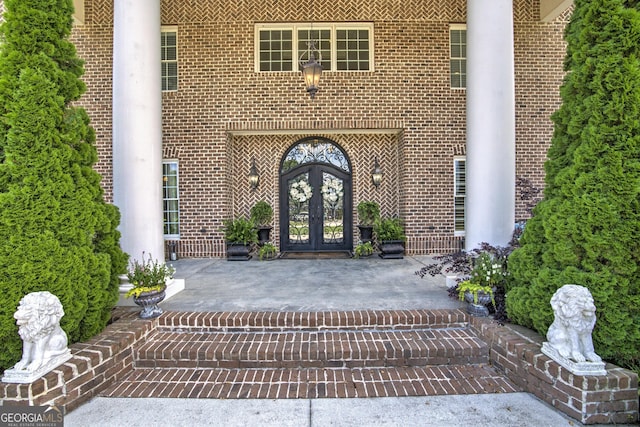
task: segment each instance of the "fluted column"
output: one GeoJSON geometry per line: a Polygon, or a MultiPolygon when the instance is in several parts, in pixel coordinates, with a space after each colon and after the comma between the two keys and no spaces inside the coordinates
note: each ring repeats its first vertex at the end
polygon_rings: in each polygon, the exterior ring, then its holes
{"type": "Polygon", "coordinates": [[[512,0],[467,0],[467,102],[466,213],[466,250],[473,249],[483,242],[499,245],[507,244],[512,234],[515,218],[515,98],[514,77],[513,10],[512,0]]]}
{"type": "Polygon", "coordinates": [[[161,74],[160,17],[160,0],[114,0],[113,74],[113,181],[114,203],[119,207],[121,214],[120,230],[122,234],[121,247],[133,258],[141,259],[143,251],[160,260],[164,260],[163,233],[162,185],[161,74]]]}

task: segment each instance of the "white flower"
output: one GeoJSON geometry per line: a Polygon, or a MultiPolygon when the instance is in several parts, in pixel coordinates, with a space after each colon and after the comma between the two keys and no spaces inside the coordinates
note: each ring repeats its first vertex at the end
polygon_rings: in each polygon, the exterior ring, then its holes
{"type": "Polygon", "coordinates": [[[291,184],[290,197],[295,201],[300,203],[304,203],[312,197],[313,191],[310,185],[306,181],[297,181],[291,184]]]}
{"type": "Polygon", "coordinates": [[[341,180],[337,179],[329,178],[324,179],[325,184],[321,188],[322,193],[324,199],[333,204],[339,201],[343,196],[343,185],[341,180]]]}

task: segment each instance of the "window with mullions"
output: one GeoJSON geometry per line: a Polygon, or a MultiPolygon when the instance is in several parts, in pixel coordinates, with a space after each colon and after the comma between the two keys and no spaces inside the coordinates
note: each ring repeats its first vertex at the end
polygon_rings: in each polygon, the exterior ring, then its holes
{"type": "Polygon", "coordinates": [[[178,72],[177,49],[177,30],[173,29],[169,30],[161,30],[161,56],[162,78],[162,91],[176,91],[178,88],[178,72]]]}
{"type": "Polygon", "coordinates": [[[369,31],[364,29],[360,30],[352,29],[340,29],[336,31],[336,66],[337,70],[351,70],[369,71],[369,31]]]}
{"type": "MultiPolygon", "coordinates": [[[[320,55],[315,59],[319,62],[327,69],[326,67],[331,64],[331,31],[328,29],[319,30],[301,29],[298,32],[298,52],[301,54],[309,49],[311,43],[313,43],[320,55]]],[[[304,56],[304,61],[308,60],[308,56],[304,56]]]]}
{"type": "Polygon", "coordinates": [[[174,161],[163,161],[163,202],[164,224],[164,234],[165,238],[179,238],[179,201],[178,178],[178,162],[174,161]]]}
{"type": "Polygon", "coordinates": [[[466,159],[463,157],[454,159],[454,210],[455,236],[463,236],[465,233],[465,211],[466,189],[466,159]]]}
{"type": "Polygon", "coordinates": [[[373,71],[374,67],[373,40],[373,24],[360,23],[344,24],[321,23],[313,26],[309,23],[301,24],[256,24],[256,68],[256,72],[282,71],[300,71],[299,62],[302,56],[304,63],[308,58],[309,44],[312,40],[319,53],[317,59],[325,71],[373,71]]]}
{"type": "Polygon", "coordinates": [[[293,71],[293,42],[292,40],[293,34],[292,30],[264,30],[260,31],[259,42],[259,47],[260,55],[259,57],[260,71],[293,71]]]}
{"type": "Polygon", "coordinates": [[[452,25],[450,28],[450,88],[466,88],[466,82],[467,72],[466,67],[467,63],[466,52],[467,47],[466,32],[466,27],[463,25],[452,25]]]}

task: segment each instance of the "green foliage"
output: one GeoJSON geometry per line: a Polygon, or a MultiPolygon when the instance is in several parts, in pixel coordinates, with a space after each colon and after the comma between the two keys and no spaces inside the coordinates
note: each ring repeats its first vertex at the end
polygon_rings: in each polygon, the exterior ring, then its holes
{"type": "Polygon", "coordinates": [[[359,224],[365,226],[373,226],[380,217],[380,208],[377,202],[369,201],[362,201],[357,205],[357,209],[359,224]]]}
{"type": "Polygon", "coordinates": [[[270,204],[263,200],[257,202],[251,207],[250,212],[250,218],[253,223],[258,226],[268,226],[271,224],[273,217],[273,210],[270,204]]]}
{"type": "Polygon", "coordinates": [[[275,257],[277,253],[277,249],[276,246],[271,243],[265,243],[259,250],[258,252],[259,260],[262,260],[271,259],[275,257]]]}
{"type": "Polygon", "coordinates": [[[9,368],[20,358],[21,343],[13,315],[21,298],[29,292],[48,290],[59,298],[66,312],[60,323],[72,342],[89,338],[102,330],[118,297],[118,275],[126,268],[126,256],[118,246],[119,234],[116,229],[119,219],[117,209],[104,203],[100,177],[92,168],[97,159],[93,131],[89,126],[89,118],[84,110],[69,106],[84,92],[84,85],[79,78],[83,72],[82,63],[75,55],[75,49],[68,39],[72,27],[71,0],[5,0],[5,20],[0,29],[4,41],[0,46],[0,272],[0,337],[4,350],[0,355],[0,368],[9,368]]]}
{"type": "Polygon", "coordinates": [[[505,267],[505,263],[501,263],[499,259],[495,259],[489,252],[481,252],[478,257],[474,260],[473,267],[471,271],[469,280],[474,283],[484,286],[490,287],[499,286],[503,286],[507,276],[507,272],[505,267]]]}
{"type": "Polygon", "coordinates": [[[374,249],[372,243],[370,242],[365,242],[357,245],[354,250],[354,257],[357,258],[365,257],[370,255],[373,254],[374,249]]]}
{"type": "Polygon", "coordinates": [[[519,248],[509,258],[509,269],[512,274],[507,296],[507,308],[511,320],[536,329],[544,335],[554,316],[549,303],[554,292],[563,285],[573,283],[587,287],[594,297],[598,318],[594,331],[594,342],[597,353],[606,359],[623,366],[637,366],[640,356],[640,122],[640,15],[636,2],[632,8],[624,0],[576,0],[574,14],[566,31],[567,51],[566,66],[567,74],[561,90],[562,106],[553,116],[555,130],[546,165],[546,185],[543,200],[535,207],[533,218],[528,221],[519,248]]]}
{"type": "Polygon", "coordinates": [[[380,241],[384,241],[405,240],[404,228],[402,222],[399,218],[384,218],[376,221],[374,225],[374,232],[379,242],[380,241]]]}
{"type": "Polygon", "coordinates": [[[491,296],[492,303],[495,307],[495,302],[493,288],[492,286],[485,285],[469,280],[459,282],[456,287],[458,292],[458,296],[460,301],[465,301],[465,293],[470,293],[473,297],[474,304],[478,304],[478,299],[480,294],[486,294],[491,296]]]}
{"type": "Polygon", "coordinates": [[[130,262],[130,266],[127,272],[127,277],[130,284],[134,287],[126,293],[126,297],[134,296],[138,296],[143,292],[157,291],[163,289],[166,285],[166,281],[172,277],[175,271],[173,267],[157,260],[153,259],[151,253],[146,261],[143,252],[141,262],[136,259],[130,262]]]}
{"type": "Polygon", "coordinates": [[[226,241],[230,243],[240,243],[245,245],[257,242],[257,230],[254,222],[242,217],[231,220],[226,220],[223,222],[224,226],[222,230],[226,241]]]}

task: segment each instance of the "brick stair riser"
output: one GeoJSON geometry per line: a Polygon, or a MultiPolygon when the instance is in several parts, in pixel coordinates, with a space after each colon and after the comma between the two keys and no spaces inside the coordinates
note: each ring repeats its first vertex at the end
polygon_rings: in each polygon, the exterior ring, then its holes
{"type": "Polygon", "coordinates": [[[486,344],[463,329],[430,331],[365,331],[261,333],[158,333],[136,351],[136,367],[179,368],[275,368],[370,367],[475,364],[488,363],[488,350],[486,344]]]}
{"type": "Polygon", "coordinates": [[[188,314],[177,312],[169,312],[158,319],[158,330],[180,330],[192,332],[270,332],[336,330],[344,329],[355,330],[386,329],[402,330],[409,329],[441,329],[462,328],[468,326],[468,315],[462,310],[410,310],[388,311],[369,311],[365,310],[346,312],[274,312],[208,313],[188,314]]]}
{"type": "Polygon", "coordinates": [[[125,380],[106,391],[102,396],[115,397],[152,397],[241,399],[246,398],[271,399],[395,397],[410,396],[428,396],[458,394],[503,393],[516,392],[520,390],[489,366],[468,365],[464,366],[410,367],[395,368],[275,369],[137,369],[125,380]]]}

